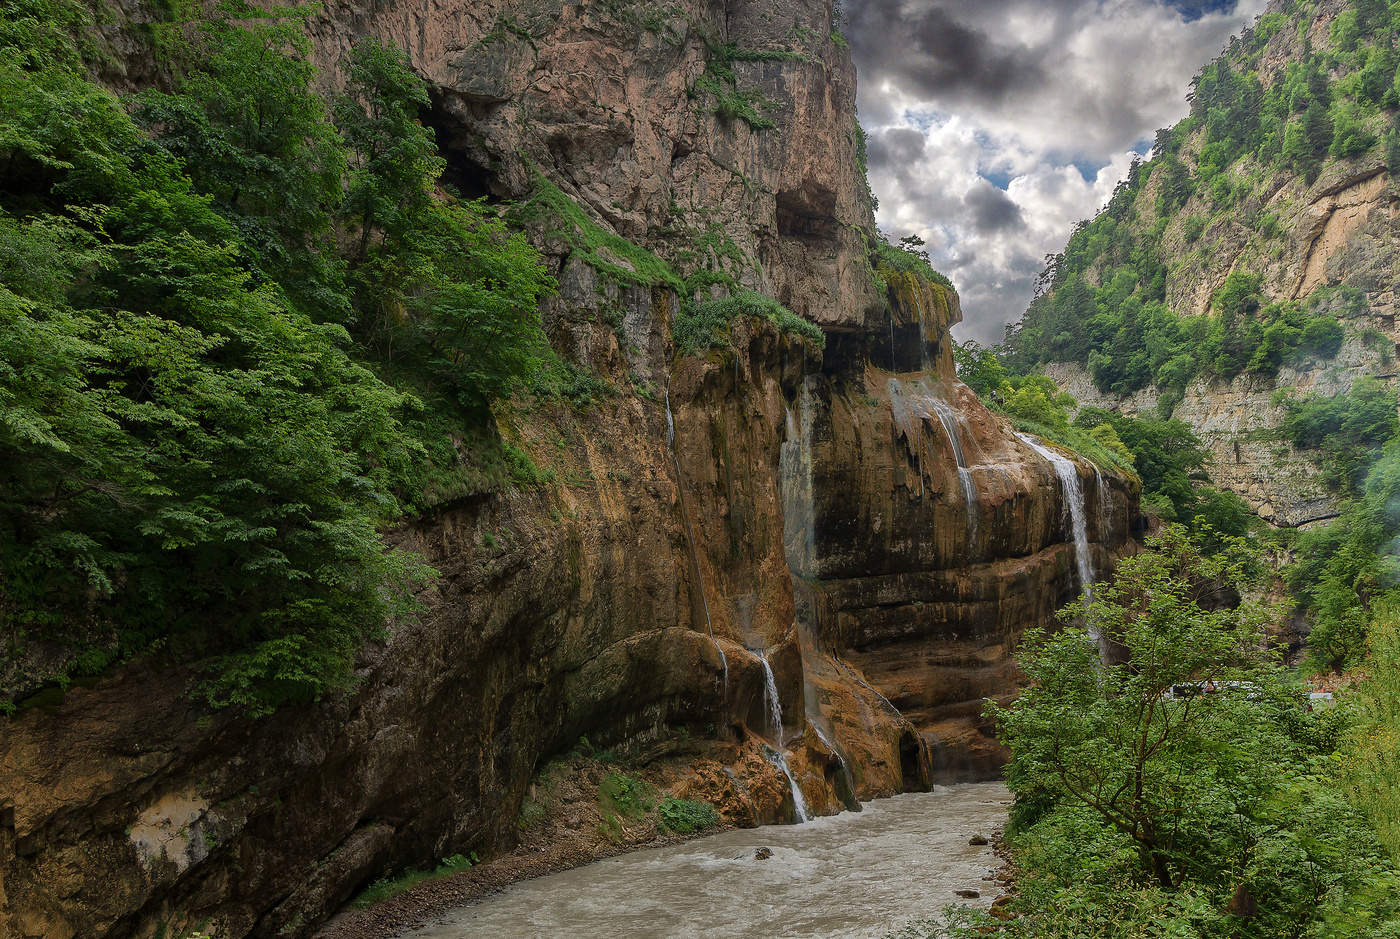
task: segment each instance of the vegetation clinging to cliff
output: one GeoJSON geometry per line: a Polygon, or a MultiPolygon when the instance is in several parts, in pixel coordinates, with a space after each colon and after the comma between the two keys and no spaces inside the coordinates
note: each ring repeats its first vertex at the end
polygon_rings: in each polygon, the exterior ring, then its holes
{"type": "MultiPolygon", "coordinates": [[[[447,427],[477,433],[491,401],[531,381],[543,361],[535,301],[552,286],[533,250],[476,206],[431,194],[440,163],[430,133],[413,119],[424,92],[399,53],[365,44],[349,62],[349,94],[334,110],[311,89],[315,77],[296,21],[233,6],[211,20],[168,26],[161,45],[176,76],[172,92],[142,95],[133,102],[144,131],[114,96],[87,81],[80,52],[65,29],[82,19],[65,3],[23,0],[7,7],[0,59],[0,306],[0,476],[0,611],[7,662],[23,662],[33,649],[68,648],[67,668],[94,673],[113,659],[154,650],[179,658],[215,656],[216,667],[202,690],[208,701],[266,711],[287,700],[308,700],[347,682],[359,643],[410,605],[409,585],[423,573],[412,557],[386,550],[377,532],[417,490],[447,427]]],[[[46,677],[6,672],[6,683],[46,677]]]]}
{"type": "Polygon", "coordinates": [[[741,290],[728,297],[697,302],[686,301],[676,315],[672,328],[677,349],[684,354],[700,354],[710,348],[726,345],[730,324],[737,318],[745,317],[758,321],[771,323],[783,332],[796,335],[822,348],[825,344],[825,335],[819,327],[801,318],[773,299],[751,291],[741,290]]]}
{"type": "Polygon", "coordinates": [[[1266,302],[1247,269],[1236,272],[1211,302],[1212,317],[1182,316],[1165,306],[1168,271],[1198,258],[1169,256],[1177,224],[1187,246],[1242,222],[1259,241],[1282,237],[1278,219],[1260,206],[1256,196],[1277,173],[1293,173],[1311,182],[1329,161],[1351,159],[1379,147],[1381,132],[1397,107],[1396,34],[1389,5],[1379,0],[1360,0],[1336,19],[1323,49],[1304,41],[1300,59],[1278,70],[1265,85],[1260,76],[1266,46],[1288,23],[1309,23],[1310,3],[1293,0],[1281,11],[1270,13],[1233,42],[1225,56],[1205,67],[1193,82],[1192,113],[1176,127],[1158,132],[1151,161],[1134,165],[1099,217],[1077,227],[1063,253],[1053,258],[1041,278],[1042,291],[1008,340],[1011,365],[1020,373],[1052,360],[1087,364],[1100,390],[1124,395],[1154,383],[1162,392],[1162,415],[1168,417],[1186,384],[1198,375],[1232,378],[1244,372],[1268,376],[1301,357],[1334,353],[1344,332],[1322,294],[1303,304],[1266,302]],[[1186,204],[1203,207],[1207,215],[1180,219],[1186,204]]]}

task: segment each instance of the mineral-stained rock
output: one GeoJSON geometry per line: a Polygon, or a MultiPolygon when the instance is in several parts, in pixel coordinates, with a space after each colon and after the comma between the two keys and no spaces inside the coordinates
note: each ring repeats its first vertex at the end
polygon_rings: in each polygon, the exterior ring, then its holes
{"type": "MultiPolygon", "coordinates": [[[[792,819],[794,793],[764,747],[779,746],[810,810],[825,814],[941,779],[995,774],[1002,755],[980,716],[982,699],[1015,694],[1014,642],[1078,591],[1067,510],[1055,472],[953,378],[946,328],[960,316],[955,292],[917,279],[897,284],[888,307],[869,271],[872,215],[857,159],[853,70],[825,0],[679,0],[671,5],[496,0],[330,4],[312,25],[318,59],[330,68],[359,36],[395,40],[432,84],[431,122],[448,151],[448,182],[466,194],[519,200],[547,176],[599,225],[681,266],[700,244],[733,243],[704,260],[825,328],[826,352],[767,323],[735,322],[726,349],[678,359],[670,335],[679,300],[666,286],[608,281],[547,226],[533,232],[562,288],[543,310],[548,337],[562,355],[597,371],[617,389],[583,410],[547,402],[499,412],[500,430],[554,475],[550,484],[445,503],[390,536],[442,572],[418,616],[362,650],[354,690],[260,720],[202,711],[186,693],[197,672],[136,662],[6,722],[0,735],[0,934],[19,937],[220,935],[304,936],[362,887],[386,873],[470,851],[486,858],[511,846],[531,780],[551,758],[588,742],[641,756],[700,746],[675,795],[713,800],[730,822],[749,825],[792,819]],[[696,81],[723,48],[753,51],[728,63],[742,87],[761,94],[770,128],[723,115],[696,81]]],[[[1097,571],[1125,548],[1137,511],[1136,484],[1080,463],[1097,571]]],[[[119,64],[122,81],[138,82],[152,70],[135,59],[119,64]]],[[[116,51],[138,58],[136,39],[116,51]]]]}

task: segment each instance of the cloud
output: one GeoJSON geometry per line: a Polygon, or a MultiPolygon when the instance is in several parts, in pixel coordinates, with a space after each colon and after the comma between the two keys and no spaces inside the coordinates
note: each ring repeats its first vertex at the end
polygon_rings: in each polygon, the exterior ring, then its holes
{"type": "Polygon", "coordinates": [[[953,278],[963,296],[966,322],[959,335],[994,342],[1024,311],[1045,255],[1060,250],[1075,223],[1096,213],[1128,170],[1134,149],[1186,114],[1185,94],[1191,76],[1222,48],[1227,38],[1262,11],[1265,0],[983,0],[848,0],[845,26],[860,73],[859,107],[869,138],[871,184],[880,200],[879,223],[893,238],[915,233],[926,239],[935,263],[953,278]]]}
{"type": "Polygon", "coordinates": [[[1006,193],[986,181],[972,190],[964,201],[972,216],[974,229],[979,233],[993,233],[1024,223],[1021,209],[1006,193]]]}

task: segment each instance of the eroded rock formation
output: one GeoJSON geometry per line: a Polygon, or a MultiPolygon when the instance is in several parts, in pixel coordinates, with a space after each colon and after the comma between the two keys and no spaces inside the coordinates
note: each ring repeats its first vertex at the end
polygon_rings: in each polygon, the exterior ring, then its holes
{"type": "MultiPolygon", "coordinates": [[[[763,322],[735,321],[726,348],[679,357],[671,335],[680,300],[666,284],[602,276],[580,245],[540,224],[534,234],[562,285],[543,313],[554,348],[605,377],[616,389],[582,410],[560,403],[500,411],[501,429],[554,474],[551,485],[447,504],[392,536],[442,571],[421,616],[363,651],[355,692],[258,721],[202,711],[184,695],[192,673],[138,663],[7,722],[0,743],[0,932],[19,937],[182,935],[199,926],[221,935],[303,936],[381,872],[473,850],[485,857],[510,845],[527,787],[540,766],[581,739],[690,762],[677,793],[712,800],[741,825],[792,818],[792,792],[765,747],[781,745],[808,807],[818,814],[948,777],[994,773],[1000,754],[980,715],[982,698],[1015,692],[1010,652],[1020,634],[1079,591],[1067,510],[1055,472],[954,379],[946,329],[960,314],[954,292],[916,277],[893,278],[888,299],[871,271],[872,214],[857,157],[853,70],[826,2],[557,3],[499,0],[432,7],[392,1],[364,7],[333,3],[314,27],[318,56],[330,67],[358,35],[397,41],[435,88],[430,119],[449,153],[449,182],[464,192],[517,203],[548,178],[602,230],[629,239],[677,267],[708,267],[779,300],[827,331],[826,351],[763,322]],[[759,111],[752,122],[728,113],[700,81],[720,56],[759,111]],[[771,663],[783,720],[776,729],[760,654],[771,663]]],[[[1135,484],[1079,464],[1099,571],[1124,547],[1137,512],[1135,484]]]]}

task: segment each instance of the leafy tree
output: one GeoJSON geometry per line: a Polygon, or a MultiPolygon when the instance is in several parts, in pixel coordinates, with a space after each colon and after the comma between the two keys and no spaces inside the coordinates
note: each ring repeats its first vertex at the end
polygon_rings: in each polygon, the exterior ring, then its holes
{"type": "Polygon", "coordinates": [[[982,348],[974,340],[966,343],[954,343],[954,358],[959,379],[981,397],[989,398],[1000,391],[1001,385],[1008,379],[1008,373],[1001,360],[998,350],[982,348]]]}
{"type": "MultiPolygon", "coordinates": [[[[360,124],[344,104],[344,136],[328,122],[296,14],[272,17],[231,5],[207,22],[180,25],[175,91],[142,95],[133,104],[144,130],[114,96],[93,84],[64,24],[79,22],[32,0],[12,0],[0,22],[0,643],[11,663],[40,646],[69,656],[58,673],[1,676],[5,693],[74,671],[96,672],[115,658],[154,653],[204,663],[203,698],[263,714],[286,702],[308,701],[348,684],[360,644],[412,607],[411,585],[426,573],[417,559],[387,549],[378,533],[425,484],[444,439],[481,441],[490,404],[533,380],[546,353],[535,304],[552,286],[537,252],[479,204],[433,198],[431,136],[405,123],[423,94],[400,56],[378,47],[358,51],[349,97],[363,109],[360,124]],[[353,306],[334,232],[347,162],[355,211],[376,233],[356,270],[393,271],[394,331],[408,354],[395,374],[423,394],[393,388],[358,360],[364,353],[342,325],[353,306]],[[400,133],[413,138],[378,152],[375,143],[400,133]]],[[[529,460],[494,443],[513,466],[529,460]]]]}
{"type": "Polygon", "coordinates": [[[1374,895],[1395,880],[1373,831],[1316,773],[1336,739],[1335,715],[1308,715],[1265,638],[1273,612],[1249,600],[1222,604],[1221,584],[1251,583],[1261,566],[1240,544],[1209,558],[1176,526],[1149,540],[1149,551],[1124,561],[1087,609],[1075,603],[1063,613],[1113,641],[1116,654],[1106,664],[1086,628],[1028,635],[1019,660],[1032,682],[1014,705],[988,707],[1013,755],[1007,779],[1016,795],[1012,839],[1023,874],[1009,934],[1018,936],[1297,935],[1300,928],[1338,936],[1337,925],[1370,916],[1378,924],[1394,912],[1394,899],[1374,895]]]}
{"type": "Polygon", "coordinates": [[[1061,393],[1052,379],[1044,376],[1026,376],[1014,385],[1003,388],[1004,399],[1000,407],[1008,414],[1049,428],[1063,430],[1069,426],[1068,409],[1075,406],[1074,398],[1061,393]]]}
{"type": "Polygon", "coordinates": [[[341,211],[359,232],[352,261],[360,266],[368,257],[371,238],[377,234],[391,250],[401,250],[433,207],[433,184],[446,165],[438,152],[433,132],[419,122],[418,113],[430,104],[425,84],[411,70],[404,52],[367,38],[355,44],[344,63],[347,88],[334,105],[335,123],[351,154],[351,174],[341,211]]]}
{"type": "Polygon", "coordinates": [[[1400,427],[1397,421],[1395,395],[1377,380],[1368,376],[1358,379],[1348,393],[1331,397],[1313,395],[1298,399],[1285,399],[1286,414],[1283,428],[1296,447],[1321,451],[1324,456],[1321,461],[1328,482],[1342,493],[1355,493],[1382,448],[1400,427]]]}
{"type": "Polygon", "coordinates": [[[1297,546],[1295,563],[1286,571],[1287,583],[1309,614],[1312,626],[1308,641],[1308,655],[1314,667],[1331,669],[1357,664],[1364,655],[1372,608],[1392,596],[1399,572],[1394,555],[1396,540],[1400,535],[1400,443],[1391,438],[1367,476],[1359,498],[1344,503],[1341,516],[1330,525],[1302,533],[1297,546]]]}
{"type": "Polygon", "coordinates": [[[343,285],[344,265],[335,255],[331,237],[333,213],[340,199],[345,159],[322,99],[313,90],[315,72],[304,27],[305,10],[239,24],[230,18],[264,15],[239,4],[225,4],[213,18],[179,26],[170,42],[184,68],[173,93],[146,91],[136,98],[135,116],[182,165],[199,192],[209,195],[213,207],[235,225],[239,246],[268,281],[276,282],[303,311],[319,318],[344,323],[348,317],[343,285]]]}

